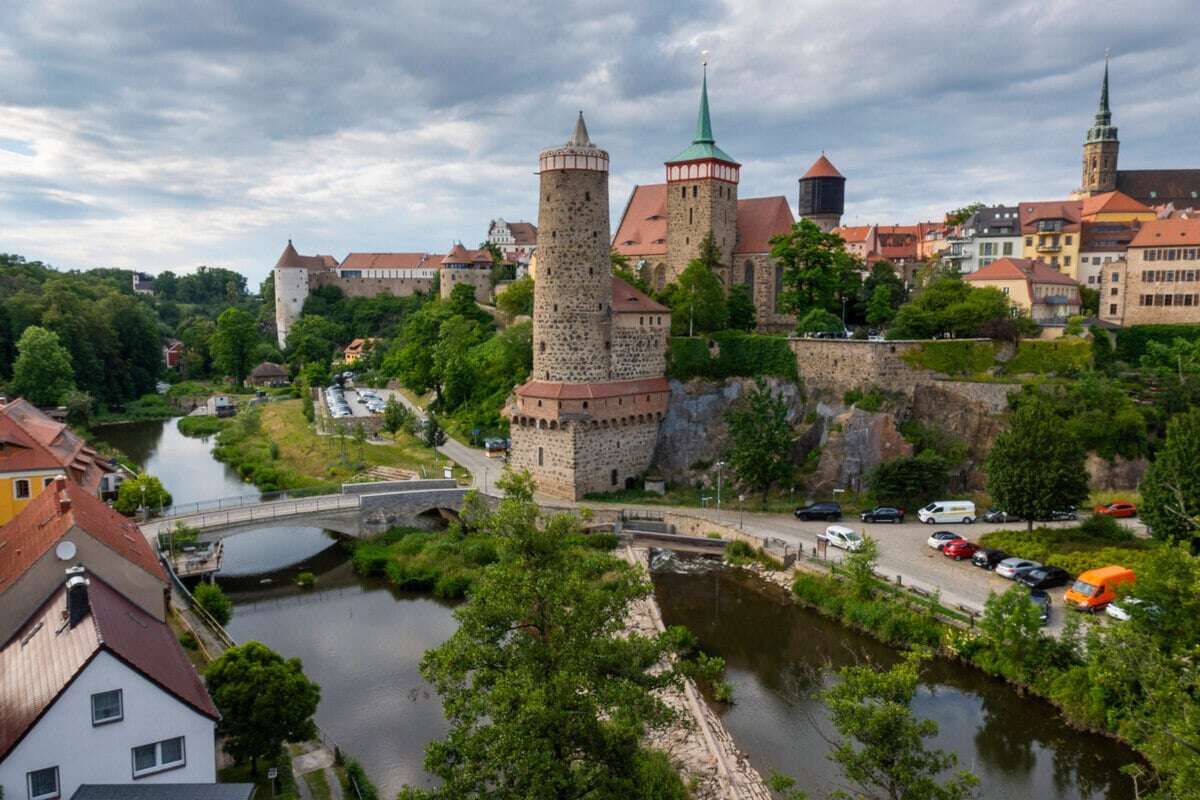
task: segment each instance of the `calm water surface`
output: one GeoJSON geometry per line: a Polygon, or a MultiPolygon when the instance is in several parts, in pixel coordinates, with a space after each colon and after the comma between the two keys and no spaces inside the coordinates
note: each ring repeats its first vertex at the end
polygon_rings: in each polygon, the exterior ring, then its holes
{"type": "MultiPolygon", "coordinates": [[[[421,654],[445,641],[455,629],[451,606],[429,597],[397,592],[382,583],[353,575],[345,551],[331,535],[316,528],[259,529],[226,539],[226,562],[219,579],[237,604],[229,632],[239,641],[258,639],[287,657],[301,657],[306,672],[323,687],[316,721],[335,742],[360,760],[385,797],[393,797],[405,783],[428,786],[431,779],[421,767],[425,746],[448,731],[438,699],[418,672],[421,654]],[[318,575],[316,589],[303,591],[294,586],[295,575],[305,569],[318,575]]],[[[831,732],[822,704],[812,696],[821,686],[815,667],[845,665],[864,658],[886,665],[897,660],[895,652],[788,602],[738,573],[711,568],[693,560],[666,559],[654,575],[655,591],[667,623],[690,626],[708,652],[725,657],[737,702],[721,714],[740,747],[764,773],[773,768],[798,778],[799,786],[817,797],[838,786],[838,770],[825,757],[831,732]]],[[[941,661],[929,664],[914,708],[918,715],[936,720],[941,731],[934,744],[952,751],[983,780],[979,796],[991,800],[1044,798],[1125,800],[1133,795],[1118,769],[1136,758],[1128,748],[1066,728],[1049,705],[1017,695],[1011,688],[951,662],[941,661]]],[[[183,437],[173,421],[111,426],[100,434],[162,480],[179,505],[256,492],[210,455],[213,441],[183,437]]]]}
{"type": "MultiPolygon", "coordinates": [[[[768,592],[743,574],[717,569],[678,574],[669,565],[654,575],[655,590],[666,624],[687,624],[707,652],[724,657],[736,701],[721,716],[740,747],[765,775],[772,768],[796,778],[800,787],[818,796],[840,786],[838,768],[825,757],[833,731],[821,702],[812,695],[821,688],[820,668],[825,664],[835,668],[866,660],[887,666],[897,660],[896,652],[802,608],[784,602],[784,592],[768,592]]],[[[933,745],[958,754],[959,763],[982,778],[978,797],[999,800],[1041,798],[1124,800],[1133,796],[1127,780],[1116,771],[1137,758],[1130,750],[1111,741],[1068,729],[1050,705],[1017,694],[1010,686],[948,661],[933,661],[926,669],[913,709],[919,717],[935,719],[940,729],[933,745]]]]}

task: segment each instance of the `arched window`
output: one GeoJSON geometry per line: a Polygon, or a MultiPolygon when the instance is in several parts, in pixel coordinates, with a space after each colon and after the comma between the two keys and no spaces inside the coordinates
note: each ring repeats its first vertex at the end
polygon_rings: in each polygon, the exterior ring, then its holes
{"type": "Polygon", "coordinates": [[[754,287],[755,280],[754,265],[752,260],[747,259],[744,263],[744,267],[743,282],[748,286],[752,288],[754,287]]]}
{"type": "Polygon", "coordinates": [[[782,265],[776,265],[775,270],[775,279],[774,283],[775,295],[774,304],[776,312],[782,312],[781,305],[784,288],[783,279],[784,270],[782,265]]]}
{"type": "Polygon", "coordinates": [[[653,282],[656,290],[662,290],[666,284],[666,269],[664,263],[659,263],[654,268],[654,278],[653,282]]]}

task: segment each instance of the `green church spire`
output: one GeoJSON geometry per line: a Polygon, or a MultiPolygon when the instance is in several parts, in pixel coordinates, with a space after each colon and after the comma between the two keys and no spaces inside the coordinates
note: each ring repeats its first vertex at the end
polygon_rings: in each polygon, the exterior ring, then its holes
{"type": "Polygon", "coordinates": [[[1109,57],[1106,51],[1106,58],[1099,107],[1099,113],[1104,115],[1111,120],[1111,114],[1109,106],[1109,57]]]}
{"type": "Polygon", "coordinates": [[[738,163],[716,145],[712,130],[707,88],[707,51],[705,51],[701,93],[699,110],[694,137],[691,144],[667,163],[705,159],[718,159],[734,164],[738,163]]]}
{"type": "Polygon", "coordinates": [[[1105,65],[1099,104],[1092,127],[1088,131],[1085,142],[1112,141],[1118,141],[1118,128],[1112,124],[1112,116],[1109,104],[1109,57],[1106,51],[1105,65]]]}

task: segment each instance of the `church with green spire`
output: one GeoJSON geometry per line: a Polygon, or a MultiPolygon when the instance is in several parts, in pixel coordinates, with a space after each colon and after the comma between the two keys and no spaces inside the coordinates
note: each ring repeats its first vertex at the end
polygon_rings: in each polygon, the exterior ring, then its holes
{"type": "Polygon", "coordinates": [[[1109,70],[1108,59],[1106,55],[1099,105],[1092,127],[1088,130],[1085,140],[1083,154],[1082,184],[1079,195],[1087,196],[1114,191],[1117,187],[1117,167],[1119,144],[1117,127],[1112,124],[1112,116],[1109,104],[1109,70]]]}

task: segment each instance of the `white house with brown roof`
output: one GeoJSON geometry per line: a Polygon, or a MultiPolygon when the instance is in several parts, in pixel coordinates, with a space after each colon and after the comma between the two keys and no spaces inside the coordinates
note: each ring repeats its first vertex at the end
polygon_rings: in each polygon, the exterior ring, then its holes
{"type": "Polygon", "coordinates": [[[1000,290],[1009,300],[1013,307],[1028,315],[1039,324],[1065,323],[1068,317],[1079,314],[1081,306],[1079,286],[1073,279],[1037,260],[1031,259],[1002,258],[964,277],[963,280],[978,288],[994,288],[1000,290]]]}
{"type": "Polygon", "coordinates": [[[69,799],[82,784],[210,783],[216,780],[215,727],[220,715],[169,626],[124,597],[100,578],[78,569],[60,574],[60,586],[0,650],[0,786],[4,797],[37,800],[69,799]]]}
{"type": "Polygon", "coordinates": [[[527,222],[508,222],[501,218],[495,218],[489,224],[486,241],[497,246],[506,260],[516,264],[518,268],[527,267],[537,245],[537,225],[527,222]]]}

